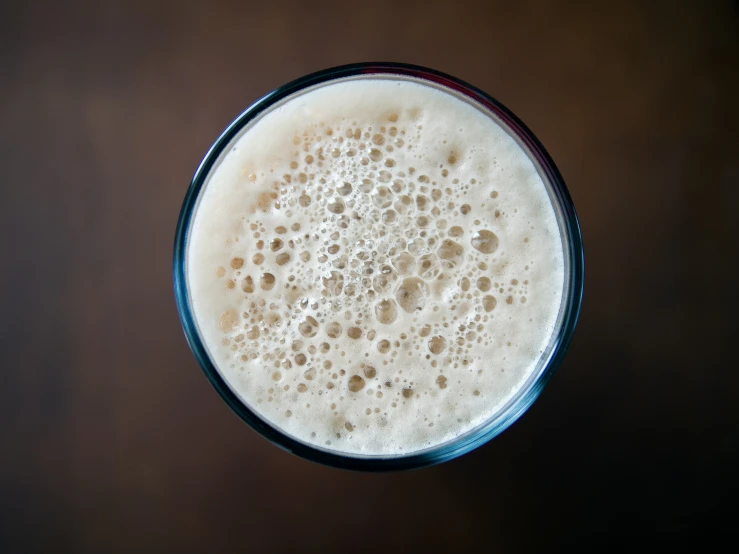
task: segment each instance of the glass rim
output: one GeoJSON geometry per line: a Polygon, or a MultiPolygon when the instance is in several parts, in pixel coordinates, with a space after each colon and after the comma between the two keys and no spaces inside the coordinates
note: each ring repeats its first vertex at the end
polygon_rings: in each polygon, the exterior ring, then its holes
{"type": "Polygon", "coordinates": [[[584,285],[584,254],[580,227],[573,203],[559,171],[542,144],[521,120],[492,96],[461,80],[436,70],[409,64],[389,62],[370,62],[337,66],[306,75],[277,88],[251,105],[229,124],[209,149],[192,178],[179,215],[174,242],[173,275],[176,305],[186,339],[201,368],[212,385],[232,410],[253,429],[282,449],[308,460],[337,468],[366,471],[391,471],[424,467],[453,459],[473,450],[500,434],[518,419],[537,398],[561,361],[571,341],[581,308],[584,285]],[[275,105],[308,88],[347,78],[373,75],[398,76],[433,83],[437,88],[450,89],[459,95],[480,105],[505,124],[504,129],[521,144],[534,163],[548,191],[560,229],[565,269],[562,300],[557,318],[559,322],[540,361],[549,356],[538,373],[528,385],[524,384],[489,420],[448,441],[423,450],[397,455],[362,455],[322,449],[304,442],[269,424],[236,395],[213,363],[201,338],[190,303],[187,282],[186,256],[190,228],[201,191],[223,152],[247,125],[275,105]]]}

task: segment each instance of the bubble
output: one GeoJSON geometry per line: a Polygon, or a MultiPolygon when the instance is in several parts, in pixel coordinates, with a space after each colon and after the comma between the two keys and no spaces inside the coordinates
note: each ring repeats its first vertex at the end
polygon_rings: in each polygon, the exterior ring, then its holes
{"type": "Polygon", "coordinates": [[[444,351],[446,347],[447,343],[446,339],[439,335],[438,335],[431,338],[428,342],[428,347],[431,353],[437,355],[444,351]]]}
{"type": "Polygon", "coordinates": [[[428,324],[424,324],[419,331],[419,336],[424,337],[426,337],[430,335],[431,331],[432,330],[431,325],[428,324]]]}
{"type": "Polygon", "coordinates": [[[403,280],[396,293],[396,299],[401,308],[408,313],[412,313],[416,311],[422,310],[426,303],[429,293],[429,287],[422,279],[415,277],[408,277],[403,280]]]}
{"type": "Polygon", "coordinates": [[[260,286],[262,290],[271,290],[274,286],[275,282],[275,278],[273,274],[269,273],[263,273],[260,278],[260,286]]]}
{"type": "Polygon", "coordinates": [[[270,208],[273,199],[270,193],[260,193],[257,197],[257,207],[263,212],[267,212],[270,208]]]}
{"type": "Polygon", "coordinates": [[[241,283],[241,288],[243,292],[248,293],[253,293],[254,291],[254,284],[253,280],[251,276],[245,276],[241,283]]]}
{"type": "Polygon", "coordinates": [[[318,330],[319,325],[316,319],[311,316],[306,316],[303,320],[299,325],[299,332],[305,337],[310,338],[316,335],[318,330]]]}
{"type": "Polygon", "coordinates": [[[259,253],[255,253],[252,258],[252,262],[256,265],[261,265],[264,261],[265,258],[263,254],[259,253]]]}
{"type": "Polygon", "coordinates": [[[346,214],[344,214],[339,217],[336,222],[337,227],[342,228],[340,229],[345,229],[348,227],[350,219],[349,218],[346,214]]]}
{"type": "Polygon", "coordinates": [[[431,204],[430,200],[426,196],[422,195],[416,195],[416,208],[420,211],[425,211],[429,209],[431,204]]]}
{"type": "Polygon", "coordinates": [[[454,226],[449,229],[448,233],[450,237],[459,237],[463,235],[464,234],[464,230],[459,226],[454,226]]]}
{"type": "Polygon", "coordinates": [[[311,368],[307,370],[306,370],[303,375],[306,380],[311,380],[315,379],[316,374],[316,370],[315,368],[311,368]]]}
{"type": "Polygon", "coordinates": [[[447,379],[444,375],[440,375],[436,378],[436,382],[440,389],[445,389],[447,386],[447,379]]]}
{"type": "Polygon", "coordinates": [[[290,254],[285,252],[277,255],[276,259],[276,263],[281,266],[284,265],[290,261],[290,254]]]}
{"type": "Polygon", "coordinates": [[[454,265],[459,265],[464,259],[464,247],[458,243],[450,239],[444,239],[441,243],[437,251],[439,258],[448,262],[454,265]]]}
{"type": "Polygon", "coordinates": [[[361,183],[359,187],[360,191],[364,193],[369,193],[373,191],[374,186],[373,182],[369,179],[368,178],[364,178],[361,183]]]}
{"type": "Polygon", "coordinates": [[[307,385],[303,383],[299,383],[296,388],[299,393],[303,393],[307,391],[308,389],[307,385]]]}
{"type": "Polygon", "coordinates": [[[278,226],[275,228],[275,232],[278,234],[282,234],[286,233],[287,230],[286,227],[282,226],[278,226]]]}
{"type": "Polygon", "coordinates": [[[391,345],[390,341],[386,339],[381,339],[383,340],[378,341],[377,346],[378,351],[383,354],[385,354],[390,351],[391,347],[391,345]]]}
{"type": "Polygon", "coordinates": [[[335,197],[330,200],[327,205],[327,209],[331,212],[335,214],[339,214],[343,213],[346,207],[345,203],[343,199],[339,197],[335,197]]]}
{"type": "Polygon", "coordinates": [[[230,331],[237,325],[239,318],[237,312],[234,310],[229,310],[222,313],[219,318],[218,322],[218,326],[221,331],[226,332],[230,331]]]}
{"type": "Polygon", "coordinates": [[[392,299],[382,299],[375,307],[375,314],[377,321],[383,324],[392,324],[397,318],[398,314],[396,302],[392,299]]]}
{"type": "Polygon", "coordinates": [[[343,290],[344,282],[344,275],[336,271],[332,271],[325,275],[322,279],[323,285],[325,289],[330,296],[339,296],[343,290]]]}
{"type": "Polygon", "coordinates": [[[498,238],[494,233],[488,230],[480,230],[474,234],[471,241],[473,248],[474,248],[484,254],[490,254],[496,251],[499,243],[498,238]]]}
{"type": "Polygon", "coordinates": [[[441,270],[439,263],[439,260],[435,254],[427,254],[420,257],[418,261],[418,271],[422,278],[430,280],[438,276],[441,270]]]}
{"type": "Polygon", "coordinates": [[[372,191],[372,200],[375,206],[381,209],[389,207],[392,203],[392,192],[388,187],[384,186],[379,186],[372,191]]]}
{"type": "Polygon", "coordinates": [[[348,381],[348,388],[350,392],[358,392],[365,387],[365,380],[361,376],[357,375],[352,375],[348,381]]]}
{"type": "Polygon", "coordinates": [[[225,275],[226,271],[224,267],[220,266],[218,266],[216,270],[216,275],[218,278],[222,278],[225,275]]]}
{"type": "Polygon", "coordinates": [[[382,159],[383,155],[382,151],[376,148],[372,148],[370,151],[369,156],[372,161],[376,162],[382,159]]]}
{"type": "Polygon", "coordinates": [[[386,224],[392,224],[396,222],[398,218],[397,212],[391,209],[389,209],[382,213],[382,221],[386,224]]]}
{"type": "Polygon", "coordinates": [[[299,256],[301,261],[306,262],[308,262],[310,259],[310,253],[307,251],[302,251],[299,256]]]}
{"type": "MultiPolygon", "coordinates": [[[[425,249],[425,244],[423,240],[419,238],[416,238],[409,242],[408,246],[408,250],[411,254],[416,255],[420,255],[421,251],[425,249]]],[[[412,228],[411,231],[415,231],[412,228]]]]}
{"type": "Polygon", "coordinates": [[[337,193],[341,195],[342,196],[348,196],[352,191],[352,185],[345,181],[342,184],[337,187],[337,193]]]}
{"type": "Polygon", "coordinates": [[[341,325],[337,322],[331,322],[326,328],[326,333],[329,337],[333,338],[337,338],[341,335],[342,331],[341,325]]]}
{"type": "Polygon", "coordinates": [[[483,297],[482,302],[483,307],[486,312],[492,311],[497,305],[497,301],[495,297],[491,295],[487,295],[483,297]]]}
{"type": "Polygon", "coordinates": [[[407,252],[401,252],[390,261],[400,275],[412,275],[416,270],[416,258],[407,252]]]}
{"type": "Polygon", "coordinates": [[[393,280],[389,276],[385,275],[378,275],[372,279],[372,285],[376,293],[384,293],[391,285],[393,280]]]}
{"type": "Polygon", "coordinates": [[[361,338],[362,334],[362,332],[361,328],[357,327],[349,327],[347,331],[347,335],[351,338],[353,339],[357,339],[361,338]]]}
{"type": "Polygon", "coordinates": [[[412,398],[413,394],[413,389],[409,388],[403,388],[402,392],[402,396],[406,399],[408,399],[412,398]]]}
{"type": "Polygon", "coordinates": [[[282,240],[278,238],[275,238],[270,241],[270,248],[274,253],[282,248],[284,244],[282,240]]]}
{"type": "Polygon", "coordinates": [[[468,291],[470,287],[470,281],[467,277],[463,277],[460,281],[460,287],[462,291],[468,291]]]}
{"type": "Polygon", "coordinates": [[[464,204],[460,207],[460,211],[463,215],[467,215],[471,210],[471,206],[468,204],[464,204]]]}
{"type": "Polygon", "coordinates": [[[422,215],[416,218],[416,226],[420,228],[425,228],[429,226],[431,221],[430,218],[424,215],[422,215]]]}
{"type": "Polygon", "coordinates": [[[482,276],[477,279],[477,287],[480,291],[485,292],[489,291],[491,289],[492,285],[491,281],[488,277],[482,276]]]}
{"type": "Polygon", "coordinates": [[[294,359],[295,363],[299,366],[303,366],[307,362],[307,358],[305,354],[301,353],[297,353],[294,359]]]}
{"type": "Polygon", "coordinates": [[[244,264],[244,259],[239,257],[234,257],[234,258],[230,260],[230,265],[233,269],[237,269],[241,268],[244,264]]]}
{"type": "Polygon", "coordinates": [[[363,371],[366,377],[369,379],[375,378],[377,373],[376,369],[372,366],[366,366],[363,371]]]}
{"type": "Polygon", "coordinates": [[[272,373],[272,380],[275,381],[280,381],[280,380],[282,376],[281,372],[277,371],[276,371],[272,373]]]}

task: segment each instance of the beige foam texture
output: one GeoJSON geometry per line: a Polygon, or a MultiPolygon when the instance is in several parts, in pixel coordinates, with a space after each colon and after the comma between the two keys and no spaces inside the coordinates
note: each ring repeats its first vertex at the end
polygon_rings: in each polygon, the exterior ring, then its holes
{"type": "Polygon", "coordinates": [[[210,176],[194,217],[187,256],[187,276],[195,318],[214,364],[236,394],[267,422],[306,443],[338,452],[371,455],[402,455],[444,443],[487,421],[530,378],[555,328],[564,282],[562,241],[546,189],[529,158],[498,124],[474,106],[436,88],[410,80],[367,78],[340,82],[306,92],[262,117],[237,139],[210,176]]]}

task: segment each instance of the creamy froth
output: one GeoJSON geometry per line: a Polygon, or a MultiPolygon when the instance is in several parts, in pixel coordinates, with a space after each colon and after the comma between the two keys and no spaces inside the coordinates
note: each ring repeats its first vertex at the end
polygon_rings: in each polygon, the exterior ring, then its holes
{"type": "Polygon", "coordinates": [[[564,267],[561,236],[546,187],[526,153],[498,123],[478,107],[443,90],[412,80],[369,76],[325,85],[298,95],[260,117],[230,147],[210,174],[193,218],[187,254],[187,277],[194,317],[214,365],[243,402],[267,422],[306,443],[338,452],[377,455],[405,454],[443,443],[489,420],[532,375],[554,331],[563,291],[564,267]]]}

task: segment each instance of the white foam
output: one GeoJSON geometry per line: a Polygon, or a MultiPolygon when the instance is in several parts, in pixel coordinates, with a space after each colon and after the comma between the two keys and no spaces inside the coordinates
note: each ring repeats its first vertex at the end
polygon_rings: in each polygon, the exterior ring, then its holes
{"type": "Polygon", "coordinates": [[[563,254],[559,229],[544,185],[528,157],[504,130],[476,107],[444,91],[410,80],[371,77],[331,84],[302,94],[262,117],[239,138],[211,174],[193,219],[187,255],[187,275],[194,315],[213,362],[238,396],[267,422],[302,441],[339,452],[390,455],[409,453],[448,441],[491,418],[531,375],[554,329],[563,291],[563,254]],[[270,276],[261,289],[260,277],[267,272],[270,276]]]}

